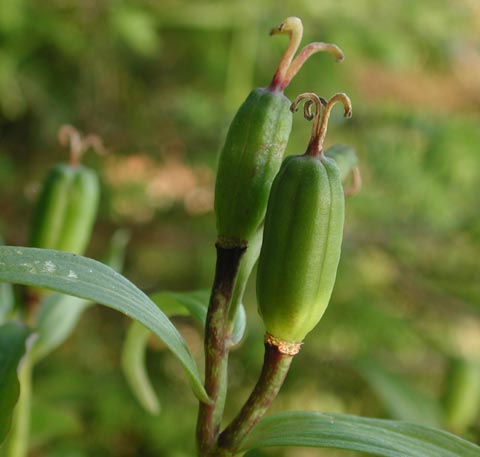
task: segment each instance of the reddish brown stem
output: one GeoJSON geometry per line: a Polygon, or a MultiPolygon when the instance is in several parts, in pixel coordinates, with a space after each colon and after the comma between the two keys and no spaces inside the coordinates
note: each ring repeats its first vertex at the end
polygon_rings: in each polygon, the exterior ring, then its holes
{"type": "Polygon", "coordinates": [[[197,425],[197,442],[199,455],[204,456],[209,455],[218,435],[225,397],[227,378],[228,350],[227,326],[229,306],[236,275],[241,258],[246,248],[242,247],[225,248],[216,243],[217,258],[215,275],[206,322],[205,333],[205,389],[211,400],[210,404],[200,403],[197,425]]]}
{"type": "Polygon", "coordinates": [[[219,435],[217,452],[212,455],[225,456],[231,456],[235,455],[242,442],[248,434],[263,416],[277,395],[284,381],[290,367],[294,355],[281,353],[278,347],[267,342],[265,342],[265,350],[264,361],[261,374],[253,391],[245,404],[239,413],[226,429],[219,435]]]}

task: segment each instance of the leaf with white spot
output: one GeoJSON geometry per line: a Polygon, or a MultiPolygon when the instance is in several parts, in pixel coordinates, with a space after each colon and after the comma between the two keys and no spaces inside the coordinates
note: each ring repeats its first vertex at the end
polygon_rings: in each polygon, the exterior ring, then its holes
{"type": "Polygon", "coordinates": [[[140,322],[160,338],[178,359],[188,375],[193,391],[201,401],[208,402],[208,397],[203,387],[196,364],[184,340],[164,313],[140,290],[127,279],[109,267],[97,261],[65,252],[33,248],[0,246],[0,281],[45,288],[93,301],[115,309],[140,322]],[[76,277],[72,277],[72,271],[76,277]]]}

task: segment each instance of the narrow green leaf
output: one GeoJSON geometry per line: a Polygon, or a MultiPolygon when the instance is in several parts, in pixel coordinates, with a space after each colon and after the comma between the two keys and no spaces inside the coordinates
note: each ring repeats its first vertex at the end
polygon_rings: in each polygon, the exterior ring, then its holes
{"type": "Polygon", "coordinates": [[[0,443],[3,442],[10,427],[13,411],[18,398],[20,389],[17,374],[18,365],[26,350],[25,342],[31,331],[23,325],[17,322],[10,322],[0,326],[0,443]]]}
{"type": "MultiPolygon", "coordinates": [[[[147,343],[152,332],[137,322],[133,322],[129,328],[122,352],[122,369],[129,385],[134,395],[145,410],[151,414],[156,415],[160,412],[160,403],[148,375],[145,362],[147,343]]],[[[168,317],[192,315],[204,328],[209,297],[209,291],[202,290],[191,292],[156,292],[149,297],[168,317]]]]}
{"type": "Polygon", "coordinates": [[[146,349],[149,337],[151,336],[150,330],[137,322],[133,322],[130,326],[123,346],[121,363],[124,374],[133,394],[144,409],[152,415],[156,415],[161,411],[160,403],[148,375],[146,367],[146,349]]]}
{"type": "Polygon", "coordinates": [[[343,414],[325,413],[310,411],[284,413],[263,418],[248,437],[242,447],[243,451],[270,446],[286,446],[332,448],[364,452],[384,457],[478,457],[480,453],[480,447],[449,433],[439,430],[406,422],[366,418],[343,414]]]}
{"type": "MultiPolygon", "coordinates": [[[[197,290],[199,291],[181,292],[171,292],[167,291],[157,292],[150,295],[151,300],[158,305],[166,315],[171,316],[175,315],[180,316],[191,315],[200,324],[202,329],[205,327],[210,294],[209,290],[197,290]]],[[[236,312],[232,337],[232,342],[235,346],[242,339],[246,328],[246,315],[244,307],[241,303],[236,312]]]]}
{"type": "Polygon", "coordinates": [[[191,383],[193,391],[201,401],[208,402],[208,397],[204,389],[194,360],[184,340],[170,321],[148,297],[127,279],[102,263],[81,256],[59,251],[20,247],[6,247],[0,246],[0,281],[4,281],[37,287],[41,287],[93,301],[112,308],[142,323],[161,339],[177,358],[185,369],[191,383]]]}
{"type": "Polygon", "coordinates": [[[31,353],[32,360],[37,361],[49,354],[66,340],[76,326],[85,309],[92,305],[92,302],[75,296],[59,294],[53,294],[46,297],[42,303],[40,308],[36,330],[38,336],[32,348],[31,353]]]}
{"type": "Polygon", "coordinates": [[[200,325],[203,330],[205,324],[209,299],[209,291],[205,290],[198,290],[200,291],[182,292],[177,292],[161,291],[150,295],[151,300],[168,316],[182,316],[191,315],[200,325]]]}
{"type": "Polygon", "coordinates": [[[423,425],[435,427],[441,426],[442,420],[442,410],[439,403],[434,398],[430,397],[413,386],[404,378],[397,374],[392,373],[388,371],[372,359],[365,358],[355,364],[362,375],[382,402],[392,418],[412,422],[423,425]]]}
{"type": "MultiPolygon", "coordinates": [[[[160,410],[160,403],[148,375],[145,362],[147,345],[150,331],[137,322],[133,322],[129,328],[122,352],[122,367],[128,383],[133,393],[141,405],[150,413],[156,415],[160,410]]],[[[204,329],[209,299],[209,290],[204,290],[189,292],[171,292],[165,291],[153,293],[150,297],[161,309],[167,316],[182,316],[191,315],[204,329]]],[[[245,330],[246,317],[244,307],[240,305],[238,309],[232,339],[234,344],[238,343],[241,339],[245,330]]]]}

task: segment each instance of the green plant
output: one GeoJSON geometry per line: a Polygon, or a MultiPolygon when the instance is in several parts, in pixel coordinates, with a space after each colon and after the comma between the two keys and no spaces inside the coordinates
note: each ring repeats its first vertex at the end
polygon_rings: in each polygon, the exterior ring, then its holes
{"type": "MultiPolygon", "coordinates": [[[[124,355],[125,371],[130,373],[130,381],[147,408],[154,412],[159,411],[152,392],[148,392],[148,381],[142,374],[141,358],[146,337],[149,330],[159,337],[177,358],[188,375],[193,391],[200,401],[198,428],[199,455],[228,456],[267,446],[299,446],[330,447],[362,451],[384,456],[474,456],[479,454],[478,446],[442,431],[408,423],[364,418],[348,415],[313,412],[293,412],[274,415],[261,420],[266,407],[274,398],[289,367],[289,359],[283,356],[267,337],[265,362],[257,386],[237,418],[220,433],[221,420],[227,382],[226,375],[228,350],[242,338],[245,327],[245,318],[241,304],[246,281],[258,255],[262,231],[261,219],[249,233],[250,243],[219,248],[215,279],[209,305],[205,293],[161,293],[149,297],[125,278],[106,265],[88,258],[56,250],[18,247],[0,247],[0,281],[50,289],[113,308],[134,319],[124,355]],[[190,313],[205,327],[207,368],[206,381],[203,386],[195,361],[184,340],[166,315],[190,313]]],[[[6,405],[7,414],[0,416],[0,440],[4,436],[18,392],[16,373],[18,362],[25,349],[25,340],[29,332],[22,324],[8,323],[0,327],[0,353],[8,356],[0,359],[0,380],[7,388],[0,390],[0,405],[6,405]]],[[[333,209],[338,220],[343,217],[343,198],[340,187],[341,174],[329,159],[306,157],[305,167],[324,170],[315,175],[310,191],[317,196],[318,188],[313,184],[320,184],[324,190],[333,179],[336,193],[325,208],[333,209]],[[313,160],[324,161],[321,165],[313,160]]],[[[316,316],[291,335],[289,326],[280,325],[280,336],[288,339],[287,343],[296,343],[312,328],[323,312],[333,285],[342,234],[339,229],[332,243],[332,263],[326,282],[326,296],[319,300],[317,295],[310,304],[316,316]]],[[[317,104],[317,118],[312,139],[312,152],[319,154],[327,123],[318,123],[322,107],[317,104]]],[[[9,298],[1,302],[0,315],[5,320],[17,317],[9,298]]],[[[27,362],[21,372],[24,399],[29,397],[28,384],[22,378],[22,372],[28,377],[30,367],[27,362]]],[[[277,317],[278,311],[271,302],[261,313],[277,317]]],[[[301,219],[310,223],[314,218],[301,206],[301,219]]],[[[265,247],[269,250],[284,249],[289,240],[280,240],[280,246],[265,247]]],[[[312,261],[311,253],[303,250],[300,262],[312,261]]],[[[330,241],[323,237],[318,242],[324,247],[330,247],[330,241]]],[[[265,227],[266,235],[271,240],[276,233],[265,227]]],[[[285,185],[290,189],[303,183],[296,181],[285,185]]],[[[294,157],[287,160],[285,168],[299,159],[294,157]]],[[[10,297],[11,293],[3,287],[2,297],[10,297]]],[[[287,312],[299,313],[288,303],[287,312]]],[[[306,115],[310,117],[311,104],[307,102],[306,115]]],[[[280,217],[284,223],[290,220],[282,212],[280,217]]],[[[317,268],[314,274],[318,279],[320,273],[317,268]]],[[[345,177],[351,170],[346,166],[345,177]]],[[[20,400],[19,408],[27,403],[20,400]]],[[[295,294],[300,292],[294,283],[295,294]]]]}
{"type": "MultiPolygon", "coordinates": [[[[5,372],[0,375],[0,382],[4,383],[0,402],[11,402],[1,407],[8,413],[0,427],[0,440],[4,440],[6,427],[18,396],[18,404],[13,419],[12,430],[4,447],[7,457],[20,457],[27,454],[28,447],[32,396],[32,379],[34,366],[62,344],[72,332],[84,311],[92,305],[91,301],[69,295],[55,293],[33,286],[25,291],[23,300],[16,300],[9,284],[1,284],[0,322],[3,326],[0,334],[2,350],[7,355],[0,365],[5,372]],[[32,337],[25,354],[25,341],[30,334],[32,337]],[[18,364],[20,388],[14,375],[18,364]]],[[[100,139],[92,134],[83,138],[74,127],[66,125],[59,130],[59,140],[61,144],[70,146],[70,164],[59,163],[49,170],[43,184],[30,227],[30,245],[45,249],[55,249],[83,255],[91,236],[98,208],[100,188],[96,172],[80,164],[81,155],[92,146],[99,154],[104,152],[100,139]]],[[[123,253],[129,235],[119,230],[112,238],[110,250],[104,261],[114,268],[121,269],[123,253]]],[[[33,273],[40,269],[53,272],[56,268],[55,263],[32,261],[29,271],[33,273]]],[[[69,278],[74,280],[74,273],[70,270],[69,278]]]]}

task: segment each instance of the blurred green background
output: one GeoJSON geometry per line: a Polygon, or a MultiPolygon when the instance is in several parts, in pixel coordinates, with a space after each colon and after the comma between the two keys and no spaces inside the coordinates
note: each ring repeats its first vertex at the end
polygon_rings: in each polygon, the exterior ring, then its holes
{"type": "MultiPolygon", "coordinates": [[[[285,93],[290,98],[309,90],[326,97],[340,91],[350,94],[355,116],[345,122],[338,107],[331,121],[326,146],[339,142],[353,145],[359,154],[364,184],[360,195],[348,199],[344,247],[334,295],[325,317],[307,340],[273,409],[309,409],[405,419],[446,428],[479,443],[480,419],[472,413],[469,420],[452,420],[442,407],[454,359],[475,370],[480,357],[480,122],[480,3],[476,0],[351,0],[241,1],[1,0],[0,15],[0,232],[9,244],[25,245],[35,197],[47,169],[68,155],[55,139],[58,128],[65,122],[100,136],[110,153],[106,158],[87,153],[84,163],[98,170],[103,182],[102,211],[87,255],[100,259],[115,227],[128,227],[132,233],[124,274],[145,290],[189,290],[209,287],[213,277],[215,228],[212,207],[216,157],[233,114],[251,88],[268,84],[288,39],[268,36],[269,30],[291,14],[303,18],[306,43],[314,40],[338,43],[347,56],[339,65],[323,54],[311,58],[285,93]]],[[[128,320],[110,310],[89,309],[70,341],[36,368],[32,457],[181,456],[193,455],[193,434],[197,405],[177,362],[154,341],[148,356],[149,367],[164,410],[158,418],[149,417],[137,404],[120,372],[120,352],[128,320]]],[[[231,358],[231,394],[227,414],[233,416],[255,382],[262,359],[262,324],[256,312],[253,280],[245,301],[249,318],[247,339],[231,358]]],[[[254,456],[345,456],[358,454],[334,451],[277,449],[250,454],[254,456]]],[[[297,114],[288,153],[303,153],[311,126],[297,114]]],[[[187,318],[175,320],[201,363],[202,335],[187,318]]],[[[479,399],[472,393],[466,402],[477,406],[479,399]]]]}

